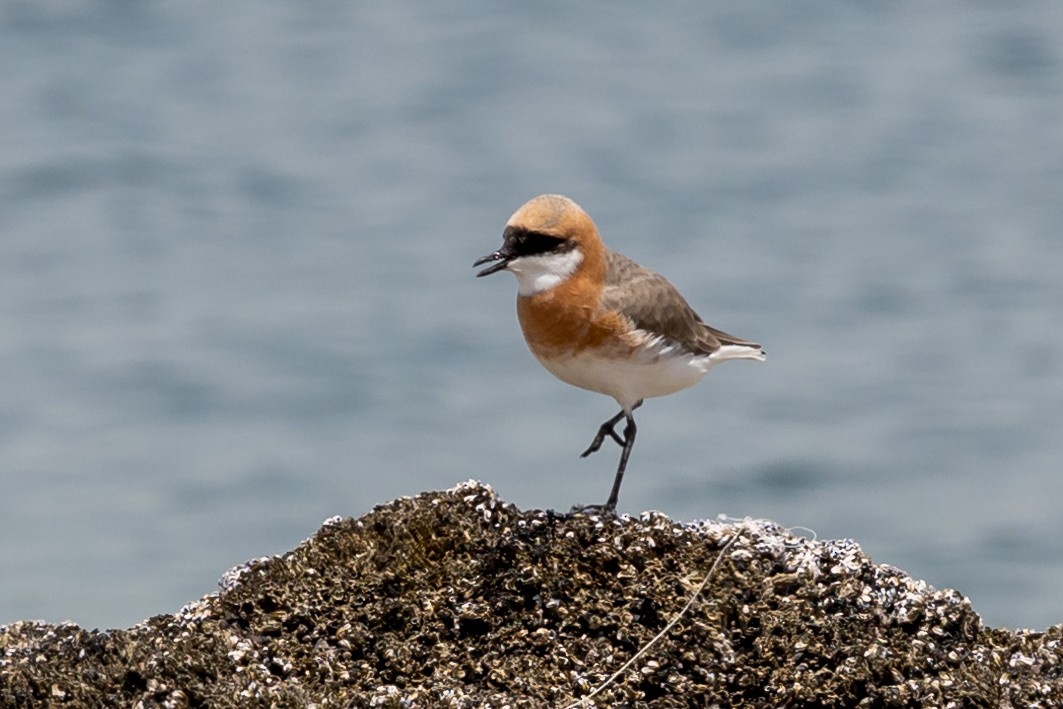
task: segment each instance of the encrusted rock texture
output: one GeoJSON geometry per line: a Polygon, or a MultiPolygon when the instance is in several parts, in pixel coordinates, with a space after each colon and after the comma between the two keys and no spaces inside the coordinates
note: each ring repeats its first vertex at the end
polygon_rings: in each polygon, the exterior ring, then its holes
{"type": "Polygon", "coordinates": [[[952,590],[937,590],[889,566],[873,564],[852,540],[809,540],[762,520],[680,523],[654,512],[637,518],[520,510],[498,499],[490,487],[470,481],[451,490],[395,500],[356,520],[335,518],[292,552],[248,563],[224,575],[219,592],[129,629],[104,631],[27,621],[0,628],[0,706],[157,707],[687,707],[1063,707],[1063,624],[1041,632],[986,629],[966,598],[952,590]]]}

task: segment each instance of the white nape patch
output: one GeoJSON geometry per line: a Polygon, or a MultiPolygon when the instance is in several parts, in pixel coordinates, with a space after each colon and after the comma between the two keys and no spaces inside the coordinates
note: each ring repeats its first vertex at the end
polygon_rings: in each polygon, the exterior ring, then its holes
{"type": "Polygon", "coordinates": [[[509,262],[506,268],[516,275],[518,282],[518,293],[523,296],[530,296],[557,286],[573,274],[582,261],[583,257],[579,249],[575,248],[561,253],[550,253],[516,258],[509,262]]]}

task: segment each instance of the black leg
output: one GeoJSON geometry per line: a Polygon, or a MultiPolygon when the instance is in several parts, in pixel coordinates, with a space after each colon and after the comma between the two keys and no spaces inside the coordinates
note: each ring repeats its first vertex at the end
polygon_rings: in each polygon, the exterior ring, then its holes
{"type": "Polygon", "coordinates": [[[624,445],[620,460],[609,497],[604,507],[608,510],[615,510],[617,504],[619,492],[629,456],[636,436],[637,430],[632,414],[626,414],[627,422],[624,431],[624,445]]]}
{"type": "MultiPolygon", "coordinates": [[[[607,435],[622,447],[622,453],[609,498],[604,505],[592,505],[576,509],[584,511],[598,510],[600,511],[615,512],[619,492],[626,467],[635,438],[637,432],[637,428],[632,414],[622,409],[619,413],[602,424],[590,446],[580,456],[586,457],[600,449],[607,435]],[[622,419],[626,419],[626,423],[623,433],[623,437],[616,433],[615,426],[622,419]]],[[[632,408],[632,412],[643,404],[643,400],[638,400],[632,408]]]]}
{"type": "Polygon", "coordinates": [[[625,416],[625,411],[621,410],[619,413],[601,425],[595,437],[589,447],[582,453],[580,457],[587,457],[591,454],[598,451],[603,443],[607,434],[622,447],[625,443],[614,430],[614,426],[625,416]]]}
{"type": "MultiPolygon", "coordinates": [[[[601,425],[594,439],[588,448],[582,453],[580,457],[586,457],[599,450],[607,435],[613,439],[619,446],[624,447],[627,445],[625,440],[620,437],[614,430],[615,425],[623,418],[627,417],[630,422],[634,419],[622,409],[619,413],[601,425]]],[[[639,399],[632,408],[632,412],[642,406],[643,400],[639,399]]]]}

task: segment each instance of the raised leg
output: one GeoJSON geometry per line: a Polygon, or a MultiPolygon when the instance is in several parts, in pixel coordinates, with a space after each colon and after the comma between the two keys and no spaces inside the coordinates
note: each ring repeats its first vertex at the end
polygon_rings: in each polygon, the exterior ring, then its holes
{"type": "MultiPolygon", "coordinates": [[[[615,425],[623,418],[627,417],[630,423],[629,426],[633,426],[633,420],[631,416],[622,409],[619,413],[601,425],[594,439],[588,448],[582,453],[580,457],[586,457],[599,450],[607,435],[613,439],[616,443],[622,447],[627,446],[626,441],[617,434],[614,429],[615,425]]],[[[636,402],[632,408],[632,412],[637,409],[642,405],[643,399],[636,402]]]]}
{"type": "Polygon", "coordinates": [[[607,435],[609,436],[621,446],[625,446],[625,441],[615,432],[614,427],[620,420],[625,417],[625,411],[621,410],[619,413],[601,425],[595,437],[589,447],[579,456],[584,458],[599,450],[607,435]]]}
{"type": "MultiPolygon", "coordinates": [[[[595,505],[577,508],[581,511],[600,511],[615,512],[618,497],[623,477],[637,431],[636,425],[632,413],[622,409],[619,413],[602,424],[590,446],[580,456],[586,457],[600,449],[607,436],[611,438],[622,447],[621,457],[608,500],[604,505],[595,505]],[[622,419],[627,419],[622,437],[616,433],[615,426],[622,419]]],[[[632,412],[644,403],[640,400],[631,408],[632,412]]]]}

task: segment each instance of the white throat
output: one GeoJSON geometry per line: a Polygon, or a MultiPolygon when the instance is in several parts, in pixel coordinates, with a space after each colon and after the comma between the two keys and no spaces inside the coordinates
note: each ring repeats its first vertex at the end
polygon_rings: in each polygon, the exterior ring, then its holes
{"type": "Polygon", "coordinates": [[[533,295],[560,285],[572,275],[583,260],[582,252],[576,248],[560,253],[550,253],[516,258],[508,263],[507,269],[514,273],[518,281],[518,293],[523,296],[533,295]]]}

